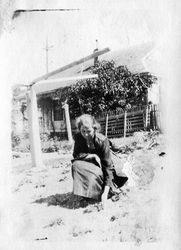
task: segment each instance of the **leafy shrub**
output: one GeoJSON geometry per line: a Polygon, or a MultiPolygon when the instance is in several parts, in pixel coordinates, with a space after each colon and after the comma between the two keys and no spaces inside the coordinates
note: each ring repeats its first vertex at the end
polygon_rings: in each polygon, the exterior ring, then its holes
{"type": "MultiPolygon", "coordinates": [[[[42,133],[40,134],[41,144],[41,148],[42,152],[46,153],[62,151],[66,152],[70,152],[72,148],[72,144],[71,146],[68,141],[61,141],[59,137],[56,136],[52,137],[47,133],[42,133]]],[[[24,133],[20,135],[16,135],[12,133],[11,137],[12,143],[12,150],[18,152],[30,152],[30,146],[29,135],[28,133],[24,133]]]]}
{"type": "Polygon", "coordinates": [[[21,140],[19,135],[15,135],[13,132],[11,135],[12,149],[16,148],[19,144],[20,144],[21,140]]]}
{"type": "Polygon", "coordinates": [[[60,148],[60,142],[58,138],[56,137],[52,138],[51,136],[50,138],[50,135],[46,133],[44,133],[40,136],[41,138],[42,152],[48,153],[51,152],[58,152],[60,148]]]}
{"type": "Polygon", "coordinates": [[[81,80],[70,86],[67,90],[67,97],[70,108],[70,114],[73,119],[77,113],[89,113],[95,115],[101,112],[106,112],[110,110],[116,110],[118,107],[124,110],[130,109],[133,105],[138,104],[142,105],[146,103],[147,99],[147,90],[152,84],[156,82],[157,78],[153,75],[148,72],[136,73],[130,72],[126,66],[119,66],[117,67],[114,61],[101,61],[89,69],[90,72],[99,75],[97,79],[93,78],[91,79],[81,80]]]}
{"type": "Polygon", "coordinates": [[[48,133],[42,133],[41,132],[40,137],[41,142],[48,142],[46,141],[50,140],[51,137],[50,136],[48,133]]]}
{"type": "Polygon", "coordinates": [[[61,150],[68,152],[71,152],[73,148],[73,145],[71,144],[67,141],[63,141],[61,144],[61,150]]]}
{"type": "Polygon", "coordinates": [[[12,149],[13,151],[22,152],[29,152],[30,150],[29,134],[28,133],[16,134],[15,135],[12,131],[11,138],[12,149]]]}

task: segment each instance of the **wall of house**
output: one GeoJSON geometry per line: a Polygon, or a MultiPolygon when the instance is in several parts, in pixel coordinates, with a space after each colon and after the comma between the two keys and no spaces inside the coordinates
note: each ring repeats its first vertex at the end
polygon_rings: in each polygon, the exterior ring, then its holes
{"type": "Polygon", "coordinates": [[[160,100],[159,95],[160,95],[159,92],[159,84],[157,83],[155,84],[153,84],[148,90],[148,102],[152,102],[154,104],[159,104],[160,101],[159,98],[160,100]]]}

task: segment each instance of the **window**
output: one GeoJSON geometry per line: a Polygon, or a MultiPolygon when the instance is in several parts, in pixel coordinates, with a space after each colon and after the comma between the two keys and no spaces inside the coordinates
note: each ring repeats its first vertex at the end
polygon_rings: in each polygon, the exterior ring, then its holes
{"type": "Polygon", "coordinates": [[[54,100],[53,103],[53,107],[54,121],[57,121],[64,120],[64,111],[62,107],[62,104],[60,100],[54,100]]]}

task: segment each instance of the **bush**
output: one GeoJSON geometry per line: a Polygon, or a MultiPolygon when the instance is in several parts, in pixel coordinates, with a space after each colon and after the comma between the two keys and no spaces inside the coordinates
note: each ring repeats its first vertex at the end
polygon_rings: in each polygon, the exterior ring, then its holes
{"type": "Polygon", "coordinates": [[[66,151],[64,152],[68,152],[72,151],[73,147],[74,146],[67,141],[62,141],[61,146],[61,150],[66,151]]]}
{"type": "Polygon", "coordinates": [[[57,137],[51,138],[49,134],[45,133],[44,133],[40,135],[41,140],[42,152],[46,153],[51,152],[58,152],[60,149],[60,142],[58,138],[57,137]]]}
{"type": "MultiPolygon", "coordinates": [[[[47,133],[42,133],[40,134],[41,144],[41,148],[42,152],[47,153],[53,152],[57,152],[61,150],[65,152],[70,152],[72,148],[72,144],[71,146],[68,141],[60,141],[60,138],[56,136],[52,137],[47,133]]],[[[18,152],[30,152],[30,146],[29,135],[28,133],[24,133],[21,135],[16,135],[12,133],[11,137],[12,143],[12,150],[18,152]]]]}
{"type": "Polygon", "coordinates": [[[51,152],[55,152],[62,151],[66,153],[71,151],[72,149],[72,144],[71,144],[67,141],[61,141],[59,137],[55,136],[56,137],[50,138],[48,140],[48,136],[46,142],[45,140],[41,142],[42,144],[42,152],[47,153],[51,152]]]}
{"type": "Polygon", "coordinates": [[[22,152],[29,152],[30,150],[29,134],[28,133],[18,134],[14,134],[12,131],[11,138],[12,149],[13,151],[22,152]]]}
{"type": "Polygon", "coordinates": [[[16,148],[19,144],[20,145],[21,140],[19,135],[14,135],[14,133],[11,134],[11,135],[12,149],[16,148]]]}
{"type": "Polygon", "coordinates": [[[115,110],[119,107],[125,110],[129,109],[136,104],[139,105],[139,104],[144,105],[147,101],[147,90],[151,85],[157,81],[157,78],[149,72],[135,73],[130,72],[126,66],[119,66],[117,67],[114,61],[99,61],[98,63],[89,69],[89,72],[99,75],[97,79],[94,78],[92,79],[81,80],[72,85],[68,87],[66,94],[70,110],[71,117],[74,117],[74,114],[80,113],[88,113],[93,115],[97,115],[101,112],[106,112],[110,110],[115,110]]]}
{"type": "Polygon", "coordinates": [[[48,142],[46,141],[50,140],[51,136],[50,138],[50,134],[46,133],[42,133],[41,132],[40,137],[41,142],[48,142]]]}

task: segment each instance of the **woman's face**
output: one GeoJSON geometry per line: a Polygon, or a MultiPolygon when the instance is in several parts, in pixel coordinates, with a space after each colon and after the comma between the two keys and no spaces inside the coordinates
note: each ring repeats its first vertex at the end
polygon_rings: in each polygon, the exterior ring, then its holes
{"type": "Polygon", "coordinates": [[[94,130],[91,124],[87,124],[86,126],[84,125],[81,126],[80,131],[83,137],[86,139],[92,138],[94,134],[94,130]]]}

